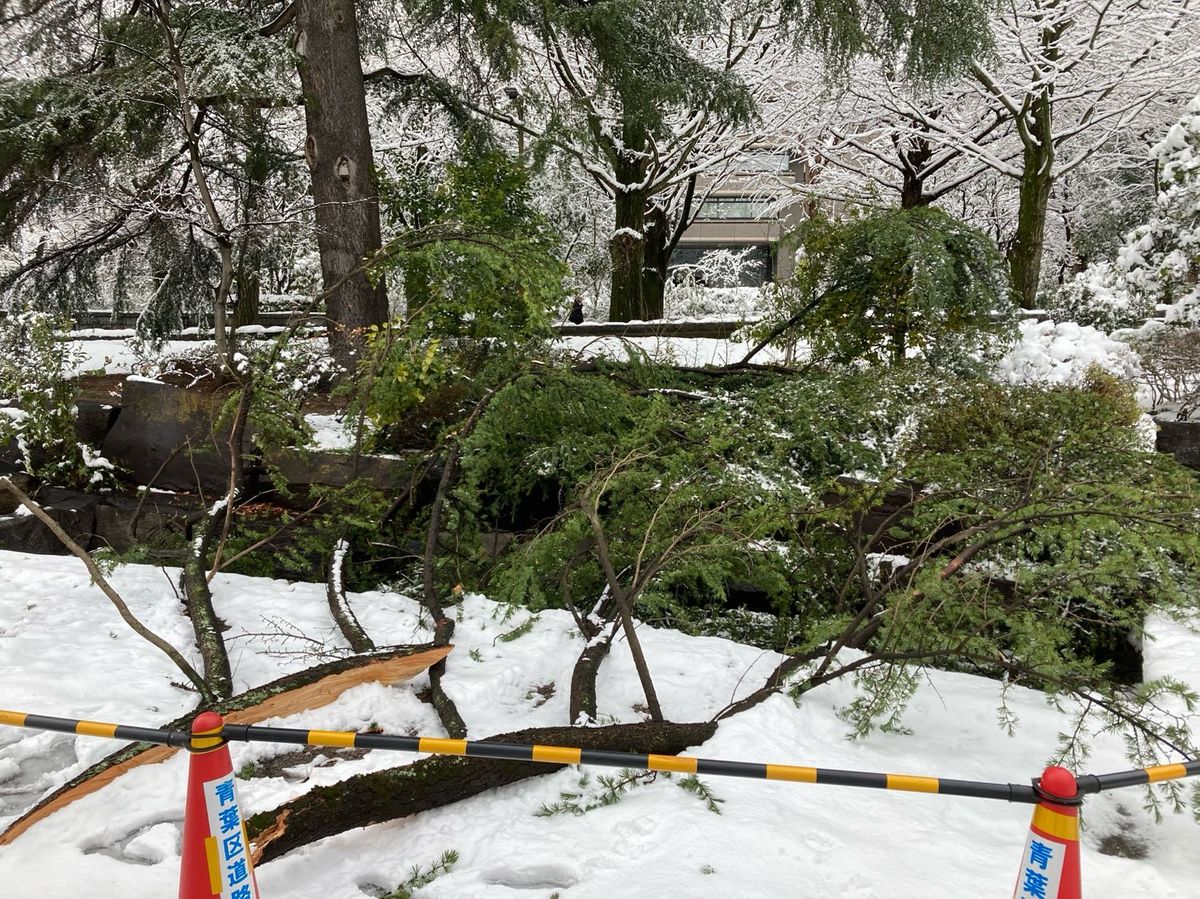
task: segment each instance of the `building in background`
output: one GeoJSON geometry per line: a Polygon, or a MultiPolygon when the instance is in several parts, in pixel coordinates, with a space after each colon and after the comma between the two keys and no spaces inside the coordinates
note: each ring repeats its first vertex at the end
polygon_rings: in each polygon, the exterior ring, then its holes
{"type": "Polygon", "coordinates": [[[809,212],[811,201],[802,194],[802,186],[811,181],[808,162],[786,148],[762,147],[737,157],[724,177],[699,186],[698,192],[703,198],[690,226],[685,230],[671,258],[671,270],[697,267],[706,253],[715,250],[744,251],[747,264],[742,267],[739,286],[756,286],[789,279],[794,269],[794,255],[780,242],[809,212]]]}

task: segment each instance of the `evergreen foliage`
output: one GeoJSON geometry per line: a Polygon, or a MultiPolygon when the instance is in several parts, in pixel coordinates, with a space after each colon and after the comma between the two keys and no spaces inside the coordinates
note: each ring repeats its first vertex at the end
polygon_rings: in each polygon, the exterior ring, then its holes
{"type": "Polygon", "coordinates": [[[778,332],[781,320],[810,344],[814,360],[826,363],[902,364],[911,349],[918,352],[930,365],[954,369],[999,349],[1015,332],[1006,317],[1013,305],[1000,256],[987,236],[933,207],[918,207],[835,221],[818,218],[802,224],[796,235],[801,249],[796,272],[788,288],[778,292],[779,309],[758,330],[770,334],[778,332]]]}
{"type": "Polygon", "coordinates": [[[511,549],[485,566],[491,595],[535,609],[560,605],[586,614],[609,590],[588,510],[595,514],[611,565],[633,593],[639,617],[692,631],[750,636],[795,658],[790,678],[799,694],[831,677],[857,675],[867,689],[847,713],[857,728],[897,727],[918,666],[930,663],[1019,681],[1059,694],[1098,694],[1120,704],[1121,684],[1137,678],[1127,637],[1139,633],[1148,612],[1186,613],[1200,596],[1200,538],[1193,527],[1200,505],[1195,479],[1171,459],[1144,449],[1139,412],[1126,385],[1097,371],[1080,387],[1001,386],[984,380],[949,386],[916,365],[891,373],[831,374],[800,380],[747,375],[740,384],[626,368],[603,375],[529,375],[501,391],[463,449],[463,482],[456,496],[459,534],[498,526],[521,529],[511,549]],[[726,596],[731,581],[750,583],[767,595],[773,624],[729,613],[726,596]],[[839,654],[843,646],[865,651],[865,662],[839,654]]]}
{"type": "Polygon", "coordinates": [[[554,255],[555,237],[531,203],[528,171],[478,134],[464,137],[462,159],[450,163],[439,180],[405,167],[386,175],[379,193],[387,214],[406,229],[386,247],[378,270],[401,272],[406,292],[406,313],[387,327],[370,330],[370,352],[363,362],[366,387],[364,408],[378,426],[394,425],[442,389],[471,377],[474,391],[511,371],[514,361],[525,356],[549,336],[550,310],[562,304],[565,269],[554,255]]]}
{"type": "Polygon", "coordinates": [[[180,114],[178,73],[185,79],[203,166],[213,184],[214,200],[242,229],[238,268],[256,268],[264,262],[247,251],[258,246],[274,246],[292,229],[283,224],[268,238],[261,223],[265,192],[295,188],[289,181],[296,162],[269,133],[259,110],[291,102],[289,61],[273,42],[247,26],[244,6],[208,2],[172,4],[166,13],[149,3],[118,10],[53,0],[19,11],[5,43],[8,50],[26,55],[21,77],[0,80],[0,241],[24,244],[40,232],[39,247],[0,277],[0,287],[40,308],[70,312],[111,302],[116,309],[147,303],[141,329],[152,337],[182,326],[188,314],[210,311],[219,269],[211,226],[200,208],[180,114]],[[72,35],[61,43],[50,35],[72,35]]]}
{"type": "Polygon", "coordinates": [[[412,899],[416,893],[433,882],[440,877],[451,872],[459,859],[457,850],[445,850],[441,856],[426,869],[422,870],[419,865],[414,865],[408,877],[393,891],[387,894],[383,899],[412,899]]]}
{"type": "Polygon", "coordinates": [[[985,54],[992,48],[992,37],[989,25],[992,8],[985,0],[886,0],[872,4],[824,2],[820,0],[783,0],[782,5],[799,41],[819,48],[835,68],[843,70],[858,55],[873,55],[890,64],[902,60],[910,77],[919,82],[934,81],[956,73],[973,57],[985,54]]]}
{"type": "Polygon", "coordinates": [[[0,320],[0,403],[0,445],[14,442],[26,473],[57,485],[102,488],[112,485],[115,467],[101,456],[99,451],[80,442],[76,434],[76,388],[70,379],[71,369],[78,360],[69,343],[58,339],[65,323],[47,314],[26,310],[14,310],[0,320]]]}

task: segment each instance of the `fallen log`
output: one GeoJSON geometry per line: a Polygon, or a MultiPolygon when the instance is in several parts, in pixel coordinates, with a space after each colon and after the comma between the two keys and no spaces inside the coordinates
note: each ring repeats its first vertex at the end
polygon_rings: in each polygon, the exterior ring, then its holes
{"type": "MultiPolygon", "coordinates": [[[[495,788],[559,770],[565,765],[437,755],[403,766],[355,776],[337,784],[319,787],[273,810],[254,815],[246,824],[257,862],[267,862],[297,848],[349,830],[416,814],[466,799],[495,788]]],[[[496,742],[580,747],[585,749],[674,755],[709,739],[717,731],[715,722],[691,723],[649,722],[593,728],[566,727],[534,728],[486,738],[496,742]]]]}
{"type": "MultiPolygon", "coordinates": [[[[325,663],[284,677],[210,706],[232,724],[254,724],[270,718],[286,716],[327,705],[351,687],[368,682],[391,684],[410,679],[444,658],[453,647],[423,645],[396,647],[325,663]]],[[[106,757],[36,804],[0,834],[0,846],[9,844],[32,826],[78,799],[95,792],[135,767],[163,762],[177,752],[176,748],[144,743],[134,743],[106,757]]],[[[190,730],[192,720],[202,707],[163,726],[172,730],[190,730]]]]}

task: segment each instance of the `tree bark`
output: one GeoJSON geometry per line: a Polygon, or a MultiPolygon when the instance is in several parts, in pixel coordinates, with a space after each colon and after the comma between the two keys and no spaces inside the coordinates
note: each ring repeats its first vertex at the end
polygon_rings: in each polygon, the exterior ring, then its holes
{"type": "Polygon", "coordinates": [[[388,320],[388,302],[382,276],[373,285],[363,269],[364,261],[381,247],[381,229],[354,0],[298,0],[295,45],[304,100],[307,134],[304,153],[310,170],[327,313],[331,326],[331,346],[338,361],[351,362],[358,330],[388,320]]]}
{"type": "MultiPolygon", "coordinates": [[[[356,776],[338,784],[318,788],[276,809],[253,816],[246,825],[250,837],[262,851],[261,862],[266,862],[302,846],[345,831],[422,812],[475,796],[491,789],[562,769],[563,765],[443,756],[424,759],[410,765],[356,776]]],[[[492,742],[576,746],[587,749],[658,754],[676,754],[708,740],[716,731],[715,723],[650,723],[617,725],[601,728],[536,728],[487,738],[492,742]]]]}
{"type": "MultiPolygon", "coordinates": [[[[1008,255],[1014,291],[1022,308],[1029,309],[1036,308],[1041,269],[1048,204],[1053,182],[1053,148],[1043,138],[1039,144],[1025,143],[1024,164],[1020,187],[1017,228],[1008,255]]],[[[1030,131],[1036,134],[1048,134],[1049,130],[1036,129],[1031,125],[1030,131]]],[[[1049,115],[1049,101],[1039,101],[1038,106],[1045,104],[1047,119],[1049,115]]]]}
{"type": "Polygon", "coordinates": [[[610,246],[610,254],[612,267],[609,321],[645,320],[649,317],[644,290],[643,271],[646,259],[645,216],[645,198],[642,191],[632,190],[618,193],[615,199],[615,224],[610,246]]]}
{"type": "Polygon", "coordinates": [[[642,275],[642,294],[646,320],[663,319],[665,312],[665,287],[674,244],[666,212],[658,204],[652,204],[645,218],[646,226],[646,235],[642,275]]]}
{"type": "Polygon", "coordinates": [[[248,382],[242,385],[231,426],[228,445],[230,471],[227,490],[223,501],[212,505],[196,525],[198,532],[194,537],[189,532],[189,543],[180,578],[185,607],[193,628],[204,666],[204,676],[213,697],[220,700],[229,698],[233,693],[231,669],[222,633],[227,627],[215,613],[209,583],[219,568],[221,553],[233,526],[234,505],[242,489],[244,436],[253,396],[254,384],[248,382]],[[214,554],[211,569],[208,562],[210,551],[214,554]]]}
{"type": "Polygon", "coordinates": [[[242,205],[241,221],[245,228],[239,241],[234,282],[236,298],[231,326],[235,342],[238,328],[257,324],[261,292],[262,239],[256,225],[270,171],[271,162],[266,139],[266,124],[259,109],[248,105],[244,111],[244,121],[248,136],[248,144],[243,165],[246,182],[242,205]]]}
{"type": "Polygon", "coordinates": [[[210,511],[196,525],[196,532],[186,555],[180,579],[186,612],[191,623],[203,664],[205,682],[212,697],[217,700],[224,700],[232,695],[232,673],[222,633],[226,626],[216,614],[208,581],[208,556],[213,543],[220,533],[224,517],[219,510],[215,514],[210,511]]]}
{"type": "Polygon", "coordinates": [[[646,213],[648,202],[645,186],[647,178],[646,135],[635,127],[627,125],[623,128],[622,143],[616,154],[614,166],[615,179],[623,186],[615,195],[615,223],[610,245],[612,272],[609,321],[645,320],[651,317],[645,294],[646,238],[646,213]]]}
{"type": "Polygon", "coordinates": [[[609,653],[618,629],[616,621],[618,614],[609,591],[608,601],[600,603],[589,616],[575,615],[582,635],[587,642],[577,659],[572,673],[569,701],[569,720],[572,725],[579,725],[582,714],[590,723],[597,719],[598,696],[596,683],[600,666],[609,653]]]}
{"type": "Polygon", "coordinates": [[[326,585],[327,600],[331,614],[341,633],[355,653],[364,653],[376,651],[376,646],[357,618],[347,600],[345,586],[345,575],[350,553],[350,548],[347,540],[341,539],[336,544],[331,558],[326,585]]]}

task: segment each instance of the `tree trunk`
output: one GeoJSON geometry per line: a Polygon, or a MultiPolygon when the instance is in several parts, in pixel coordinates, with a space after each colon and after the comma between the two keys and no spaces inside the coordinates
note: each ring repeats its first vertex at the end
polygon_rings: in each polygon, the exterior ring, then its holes
{"type": "Polygon", "coordinates": [[[246,184],[242,205],[241,224],[245,227],[238,245],[236,268],[234,283],[236,300],[233,312],[232,327],[236,336],[236,328],[257,324],[261,294],[262,238],[256,225],[271,165],[266,135],[266,124],[259,109],[248,105],[244,113],[248,144],[243,165],[246,184]]]}
{"type": "Polygon", "coordinates": [[[645,199],[643,193],[637,190],[617,194],[615,202],[615,228],[610,247],[612,267],[609,321],[645,320],[649,317],[644,292],[643,271],[646,259],[645,218],[645,199]]]}
{"type": "Polygon", "coordinates": [[[1021,181],[1017,228],[1008,253],[1013,288],[1023,309],[1036,309],[1043,251],[1048,202],[1053,183],[1051,172],[1052,154],[1047,154],[1039,147],[1027,147],[1025,153],[1025,168],[1021,181]]]}
{"type": "Polygon", "coordinates": [[[902,169],[901,209],[919,208],[931,202],[924,196],[925,168],[933,153],[932,146],[927,139],[917,138],[903,146],[897,144],[902,169]]]}
{"type": "Polygon", "coordinates": [[[1008,255],[1014,291],[1022,308],[1029,309],[1036,308],[1043,252],[1048,203],[1054,180],[1054,161],[1052,102],[1048,87],[1033,102],[1022,137],[1024,146],[1017,227],[1008,255]]]}
{"type": "Polygon", "coordinates": [[[236,329],[257,324],[260,306],[261,284],[255,262],[250,259],[250,255],[256,255],[256,251],[252,249],[244,250],[239,271],[235,279],[236,298],[231,326],[236,335],[236,329]]]}
{"type": "Polygon", "coordinates": [[[615,195],[615,225],[610,247],[612,268],[609,321],[645,320],[651,317],[645,293],[647,195],[644,188],[647,177],[646,134],[635,127],[627,125],[623,128],[622,145],[617,154],[614,170],[617,180],[623,187],[615,195]]]}
{"type": "Polygon", "coordinates": [[[373,286],[363,269],[363,262],[381,247],[380,219],[360,57],[354,0],[298,0],[295,46],[304,98],[307,133],[304,153],[310,170],[327,313],[331,326],[331,348],[342,363],[351,361],[358,330],[388,320],[388,302],[382,276],[373,286]]]}
{"type": "Polygon", "coordinates": [[[665,211],[658,204],[653,204],[645,217],[646,227],[646,236],[643,266],[643,281],[642,292],[646,319],[660,319],[664,317],[665,288],[673,246],[672,236],[665,211]]]}
{"type": "Polygon", "coordinates": [[[903,174],[903,178],[901,190],[901,209],[919,208],[929,204],[924,195],[924,180],[915,173],[906,169],[903,174]]]}
{"type": "MultiPolygon", "coordinates": [[[[299,847],[345,831],[426,811],[475,796],[491,789],[562,769],[562,765],[474,758],[441,756],[423,759],[413,764],[356,776],[335,785],[319,787],[281,807],[254,816],[246,823],[249,836],[262,851],[261,862],[265,863],[299,847]]],[[[651,723],[617,725],[600,728],[538,728],[490,737],[489,742],[576,746],[587,749],[658,754],[676,754],[710,739],[717,727],[712,723],[651,723]]]]}

